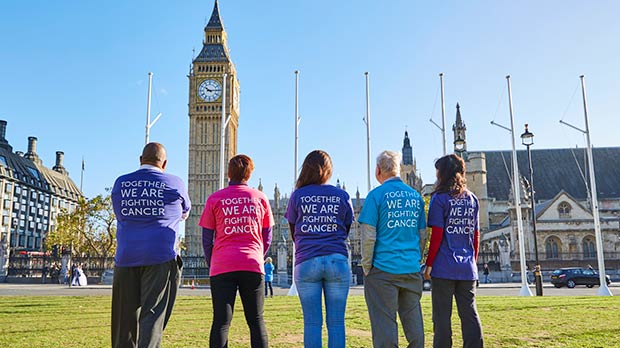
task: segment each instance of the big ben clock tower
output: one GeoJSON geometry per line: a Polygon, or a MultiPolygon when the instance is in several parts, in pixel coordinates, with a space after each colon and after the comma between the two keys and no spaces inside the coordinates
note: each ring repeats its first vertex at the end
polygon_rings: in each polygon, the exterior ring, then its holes
{"type": "Polygon", "coordinates": [[[221,125],[223,107],[226,117],[230,116],[225,135],[225,166],[231,157],[235,155],[237,150],[237,133],[239,114],[239,87],[235,67],[230,58],[226,35],[220,15],[217,0],[216,0],[210,20],[204,29],[203,49],[193,61],[189,76],[189,134],[188,189],[192,205],[191,213],[185,224],[185,234],[188,256],[202,256],[202,231],[198,224],[207,197],[219,189],[221,125]]]}

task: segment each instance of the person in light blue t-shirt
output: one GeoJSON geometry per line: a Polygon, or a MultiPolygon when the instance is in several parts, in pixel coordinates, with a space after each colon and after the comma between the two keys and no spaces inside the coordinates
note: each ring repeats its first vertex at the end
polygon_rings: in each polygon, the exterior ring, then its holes
{"type": "Polygon", "coordinates": [[[422,293],[422,278],[420,274],[421,251],[425,245],[426,233],[426,222],[424,210],[424,202],[420,194],[399,178],[401,157],[399,153],[384,150],[378,157],[375,175],[381,185],[369,192],[359,217],[362,229],[362,266],[366,277],[364,284],[365,297],[369,313],[374,347],[398,347],[398,329],[395,315],[398,311],[409,348],[424,347],[424,333],[420,300],[422,293]]]}

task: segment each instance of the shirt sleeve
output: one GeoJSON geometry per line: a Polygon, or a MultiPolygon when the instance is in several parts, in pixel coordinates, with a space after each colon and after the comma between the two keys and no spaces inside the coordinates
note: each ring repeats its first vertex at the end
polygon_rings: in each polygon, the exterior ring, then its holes
{"type": "Polygon", "coordinates": [[[208,199],[206,203],[205,202],[205,207],[200,218],[199,222],[199,226],[203,227],[204,228],[215,230],[216,224],[215,219],[215,215],[213,207],[213,203],[211,199],[208,199]]]}
{"type": "Polygon", "coordinates": [[[181,179],[179,179],[180,183],[180,189],[182,201],[181,203],[182,205],[182,210],[184,218],[188,216],[191,209],[191,202],[186,189],[185,185],[181,179]]]}
{"type": "Polygon", "coordinates": [[[297,219],[296,195],[296,191],[295,190],[291,195],[290,199],[289,200],[285,214],[285,217],[289,223],[295,224],[297,219]]]}
{"type": "Polygon", "coordinates": [[[443,228],[438,228],[440,227],[433,226],[431,236],[428,253],[426,261],[426,265],[432,267],[436,256],[440,247],[443,237],[443,232],[444,232],[443,228]]]}
{"type": "Polygon", "coordinates": [[[205,258],[207,265],[210,267],[212,252],[213,248],[214,230],[212,229],[203,228],[202,231],[202,241],[205,258]]]}
{"type": "Polygon", "coordinates": [[[344,222],[344,224],[350,226],[352,223],[354,219],[354,212],[352,203],[351,198],[350,198],[347,193],[346,197],[347,199],[345,205],[346,212],[344,222]]]}
{"type": "Polygon", "coordinates": [[[270,228],[275,225],[275,224],[273,216],[269,202],[269,200],[263,194],[262,201],[262,206],[263,204],[265,215],[264,213],[262,224],[263,229],[266,228],[270,228]]]}
{"type": "Polygon", "coordinates": [[[378,216],[377,203],[373,193],[375,191],[371,191],[367,196],[362,209],[358,218],[358,222],[377,228],[378,220],[378,216]]]}
{"type": "Polygon", "coordinates": [[[445,203],[438,194],[434,194],[431,198],[429,205],[428,218],[428,227],[438,227],[444,230],[445,226],[444,216],[445,206],[444,208],[445,203]]]}
{"type": "Polygon", "coordinates": [[[425,230],[427,227],[427,225],[425,213],[425,204],[424,200],[420,197],[419,199],[421,210],[420,208],[420,212],[418,222],[418,229],[422,230],[423,229],[425,230]]]}
{"type": "Polygon", "coordinates": [[[368,276],[368,274],[372,268],[374,256],[374,249],[376,241],[376,230],[375,226],[372,226],[362,222],[361,227],[361,261],[364,274],[368,276]]]}

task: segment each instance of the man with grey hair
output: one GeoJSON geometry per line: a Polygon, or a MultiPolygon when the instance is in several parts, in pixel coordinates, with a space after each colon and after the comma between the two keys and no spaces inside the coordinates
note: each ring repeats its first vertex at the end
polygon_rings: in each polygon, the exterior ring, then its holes
{"type": "Polygon", "coordinates": [[[375,177],[381,185],[368,193],[358,220],[362,225],[362,265],[365,276],[364,289],[371,325],[374,348],[398,347],[398,329],[396,318],[397,311],[408,343],[407,348],[424,347],[424,339],[423,322],[420,301],[422,293],[422,278],[420,274],[420,263],[426,237],[426,223],[423,199],[417,191],[404,183],[399,177],[401,157],[399,153],[391,151],[383,151],[377,158],[375,177]]]}

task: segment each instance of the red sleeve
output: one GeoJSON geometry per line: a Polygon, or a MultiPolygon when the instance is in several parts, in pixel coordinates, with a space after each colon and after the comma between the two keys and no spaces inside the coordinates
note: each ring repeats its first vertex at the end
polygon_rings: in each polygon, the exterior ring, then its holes
{"type": "Polygon", "coordinates": [[[475,230],[474,233],[474,241],[473,239],[474,245],[473,244],[474,249],[474,252],[475,262],[477,262],[478,258],[480,234],[479,230],[475,230]]]}
{"type": "Polygon", "coordinates": [[[431,236],[430,242],[429,249],[426,261],[426,266],[432,266],[441,244],[443,236],[443,228],[433,226],[431,236]]]}

